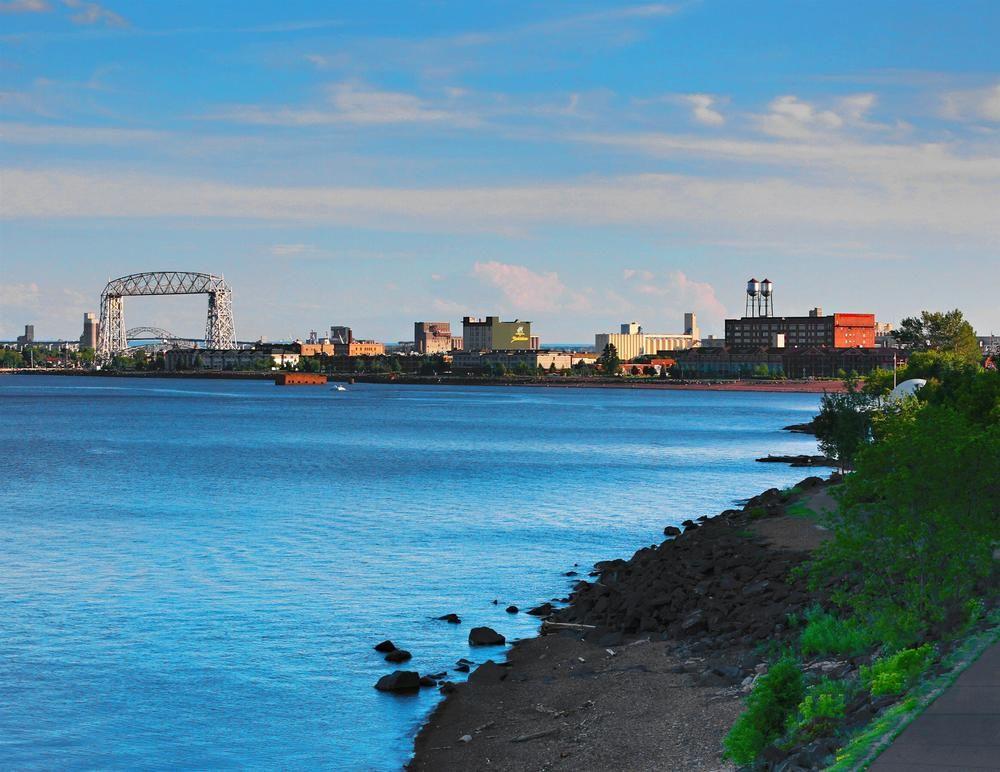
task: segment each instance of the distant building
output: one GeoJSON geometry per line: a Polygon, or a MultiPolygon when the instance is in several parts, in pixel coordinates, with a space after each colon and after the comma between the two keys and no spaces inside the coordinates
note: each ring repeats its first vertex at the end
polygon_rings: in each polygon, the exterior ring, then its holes
{"type": "Polygon", "coordinates": [[[352,328],[345,326],[331,326],[330,331],[330,339],[332,343],[348,344],[353,341],[353,337],[352,328]]]}
{"type": "Polygon", "coordinates": [[[451,340],[451,352],[463,350],[464,344],[464,337],[455,337],[453,336],[451,340]]]}
{"type": "Polygon", "coordinates": [[[502,322],[496,315],[483,318],[463,317],[463,351],[496,351],[529,350],[531,345],[531,322],[516,320],[509,322],[502,322]]]}
{"type": "Polygon", "coordinates": [[[568,352],[556,351],[524,350],[464,351],[454,353],[452,367],[458,370],[481,370],[500,364],[510,371],[515,372],[520,369],[525,369],[533,373],[539,368],[561,370],[569,369],[575,364],[580,361],[580,357],[568,352]]]}
{"type": "Polygon", "coordinates": [[[442,354],[450,352],[452,348],[452,336],[449,322],[414,322],[414,344],[416,352],[420,354],[442,354]]]}
{"type": "Polygon", "coordinates": [[[759,375],[765,370],[769,376],[795,378],[837,378],[843,373],[866,374],[877,368],[891,370],[895,364],[904,364],[907,358],[902,350],[870,347],[833,348],[821,346],[793,347],[700,347],[676,354],[676,368],[681,378],[738,378],[759,375]]]}
{"type": "Polygon", "coordinates": [[[645,333],[639,323],[635,321],[621,324],[619,333],[599,333],[595,335],[595,350],[600,353],[610,344],[614,346],[620,359],[627,362],[644,355],[653,355],[666,351],[684,350],[700,345],[700,334],[695,313],[689,312],[684,315],[685,333],[645,333]]]}
{"type": "Polygon", "coordinates": [[[305,357],[325,355],[330,356],[347,356],[351,357],[364,356],[380,356],[386,354],[386,349],[384,343],[368,340],[352,340],[348,343],[342,343],[325,339],[320,343],[308,343],[297,341],[294,345],[299,353],[305,357]]]}
{"type": "Polygon", "coordinates": [[[98,336],[98,322],[93,312],[85,312],[83,322],[83,330],[80,339],[80,347],[85,348],[96,349],[98,336]]]}
{"type": "Polygon", "coordinates": [[[896,347],[896,340],[892,335],[894,327],[892,323],[884,322],[876,322],[875,329],[875,345],[878,347],[896,347]]]}
{"type": "Polygon", "coordinates": [[[334,343],[334,354],[338,356],[358,357],[361,356],[381,356],[385,354],[385,347],[384,343],[371,340],[354,340],[347,344],[334,343]]]}
{"type": "Polygon", "coordinates": [[[215,370],[248,370],[255,369],[261,360],[270,360],[273,367],[280,367],[285,365],[296,366],[300,359],[300,354],[291,348],[267,345],[261,348],[223,349],[168,349],[164,355],[164,368],[169,371],[198,369],[215,370]]]}
{"type": "Polygon", "coordinates": [[[22,345],[29,345],[33,344],[35,340],[34,333],[34,326],[30,324],[26,324],[24,334],[20,336],[18,336],[16,342],[22,345]]]}
{"type": "Polygon", "coordinates": [[[756,316],[725,320],[725,343],[727,347],[742,348],[778,346],[784,347],[823,346],[833,348],[874,348],[876,344],[875,337],[876,325],[875,314],[839,313],[824,316],[821,308],[814,308],[808,316],[790,317],[756,316]]]}

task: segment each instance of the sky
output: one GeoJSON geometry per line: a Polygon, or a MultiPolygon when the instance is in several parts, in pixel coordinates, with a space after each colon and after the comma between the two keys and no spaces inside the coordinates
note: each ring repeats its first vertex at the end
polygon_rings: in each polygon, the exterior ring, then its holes
{"type": "MultiPolygon", "coordinates": [[[[662,3],[532,2],[308,2],[304,0],[0,0],[0,339],[11,339],[32,322],[40,339],[76,338],[109,279],[140,271],[183,270],[222,274],[231,286],[238,338],[293,339],[338,323],[352,326],[356,336],[392,342],[412,338],[413,321],[459,321],[466,314],[530,320],[543,342],[583,342],[635,319],[649,332],[682,332],[682,313],[695,310],[704,334],[722,335],[724,317],[743,314],[745,280],[771,278],[777,315],[867,311],[890,323],[923,310],[961,308],[980,334],[1000,333],[1000,6],[995,0],[697,0],[662,3]]],[[[180,335],[201,335],[205,322],[205,296],[126,299],[126,326],[160,326],[180,335]]]]}

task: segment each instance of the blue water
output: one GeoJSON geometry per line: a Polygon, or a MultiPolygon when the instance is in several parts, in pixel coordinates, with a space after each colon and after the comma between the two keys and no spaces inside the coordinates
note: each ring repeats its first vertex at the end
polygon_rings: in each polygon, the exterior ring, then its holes
{"type": "Polygon", "coordinates": [[[396,769],[408,758],[412,737],[438,697],[434,689],[407,698],[377,693],[372,684],[392,669],[370,647],[387,636],[415,654],[410,667],[428,673],[450,668],[460,656],[480,661],[503,652],[467,648],[469,625],[489,624],[513,639],[534,633],[538,620],[502,610],[511,602],[524,608],[566,593],[571,581],[561,573],[659,541],[663,526],[726,508],[738,497],[801,480],[804,471],[752,460],[769,452],[813,452],[812,439],[780,431],[780,426],[809,419],[818,402],[816,395],[575,389],[379,386],[278,388],[267,382],[0,376],[0,443],[4,481],[0,512],[0,764],[4,768],[195,768],[244,767],[396,769]],[[431,619],[449,611],[464,618],[460,627],[431,619]]]}

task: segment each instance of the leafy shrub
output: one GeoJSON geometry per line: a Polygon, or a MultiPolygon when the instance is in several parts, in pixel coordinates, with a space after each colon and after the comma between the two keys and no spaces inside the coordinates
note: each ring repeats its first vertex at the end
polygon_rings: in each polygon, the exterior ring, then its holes
{"type": "Polygon", "coordinates": [[[852,656],[861,653],[875,643],[871,631],[853,619],[840,619],[817,607],[806,612],[807,625],[802,632],[800,640],[803,655],[818,654],[834,654],[852,656]]]}
{"type": "Polygon", "coordinates": [[[764,748],[782,735],[790,717],[803,699],[804,693],[802,673],[798,662],[790,657],[784,657],[773,665],[767,674],[759,678],[747,701],[746,709],[737,720],[723,741],[726,757],[741,765],[751,763],[764,748]]]}
{"type": "Polygon", "coordinates": [[[797,735],[799,739],[806,741],[831,731],[845,715],[846,706],[851,690],[849,682],[825,679],[808,688],[803,699],[798,706],[797,714],[790,718],[788,726],[789,731],[797,735]]]}
{"type": "Polygon", "coordinates": [[[892,695],[900,694],[907,690],[929,666],[933,660],[934,650],[928,643],[916,648],[904,649],[893,655],[876,660],[871,667],[861,667],[861,679],[873,696],[892,695]]]}
{"type": "Polygon", "coordinates": [[[982,428],[949,406],[927,405],[886,418],[877,441],[862,450],[856,461],[856,472],[845,479],[839,511],[829,518],[834,537],[818,550],[812,573],[813,587],[827,586],[830,581],[841,583],[832,600],[853,609],[856,615],[870,621],[882,642],[909,646],[925,632],[946,620],[972,596],[976,585],[994,573],[993,545],[1000,537],[1000,515],[996,471],[1000,466],[1000,424],[982,428]]]}

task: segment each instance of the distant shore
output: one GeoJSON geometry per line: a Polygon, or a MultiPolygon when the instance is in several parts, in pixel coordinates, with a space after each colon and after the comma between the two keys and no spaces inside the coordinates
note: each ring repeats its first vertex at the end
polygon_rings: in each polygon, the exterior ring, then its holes
{"type": "MultiPolygon", "coordinates": [[[[838,380],[673,380],[617,378],[586,378],[557,376],[484,378],[464,376],[422,376],[391,374],[370,374],[330,373],[329,378],[334,382],[352,380],[357,383],[442,386],[519,386],[545,388],[601,388],[655,390],[686,390],[800,393],[842,392],[845,386],[838,380]]],[[[33,369],[0,370],[0,375],[56,375],[60,376],[235,380],[274,380],[275,372],[241,371],[106,371],[37,368],[33,369]]]]}

